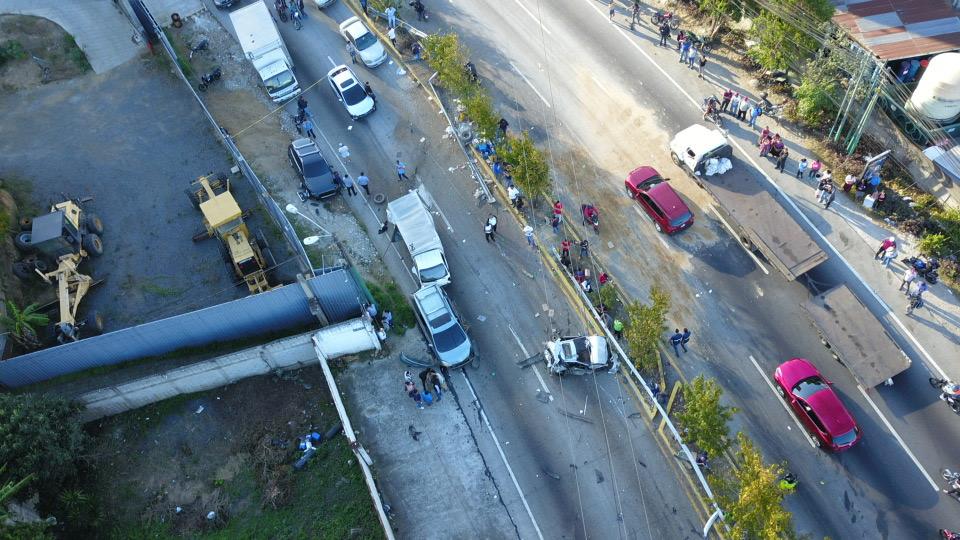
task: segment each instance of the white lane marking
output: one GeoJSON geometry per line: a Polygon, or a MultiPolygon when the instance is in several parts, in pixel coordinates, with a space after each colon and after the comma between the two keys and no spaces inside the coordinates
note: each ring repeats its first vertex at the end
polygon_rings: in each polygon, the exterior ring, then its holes
{"type": "Polygon", "coordinates": [[[754,253],[740,242],[739,236],[730,225],[715,208],[711,205],[711,209],[729,231],[736,241],[755,262],[760,269],[767,275],[771,274],[765,267],[754,253]]]}
{"type": "Polygon", "coordinates": [[[341,64],[335,62],[328,54],[327,58],[329,62],[330,62],[332,67],[336,67],[341,64]]]}
{"type": "MultiPolygon", "coordinates": [[[[745,149],[736,140],[728,139],[763,177],[787,202],[816,233],[821,240],[828,245],[833,253],[861,283],[866,283],[859,274],[798,207],[791,197],[786,194],[766,173],[762,171],[757,163],[745,149]]],[[[886,309],[888,314],[914,346],[938,372],[943,379],[951,379],[947,374],[906,327],[900,319],[885,301],[884,302],[872,288],[867,287],[867,289],[877,302],[886,309]]],[[[625,40],[629,43],[642,55],[694,105],[697,110],[701,109],[699,101],[695,99],[646,52],[619,27],[615,28],[625,40]]],[[[584,2],[601,15],[607,15],[588,0],[584,2]]]]}
{"type": "MultiPolygon", "coordinates": [[[[484,409],[480,407],[480,415],[492,438],[503,462],[523,504],[535,530],[539,539],[543,540],[544,538],[527,500],[507,459],[500,443],[491,426],[484,409]]],[[[461,370],[468,387],[475,400],[479,405],[479,399],[472,384],[466,374],[461,370]]]]}
{"type": "MultiPolygon", "coordinates": [[[[542,376],[537,368],[537,364],[530,366],[530,367],[535,374],[540,383],[542,390],[547,394],[549,401],[553,401],[554,397],[548,388],[542,376]]],[[[530,357],[529,353],[521,341],[518,335],[512,327],[509,325],[507,326],[524,355],[525,359],[530,357]]]]}
{"type": "Polygon", "coordinates": [[[520,0],[514,0],[518,6],[534,20],[547,35],[551,35],[551,33],[535,15],[530,11],[526,7],[520,0]]]}
{"type": "Polygon", "coordinates": [[[546,99],[537,89],[524,75],[515,64],[511,61],[509,62],[511,66],[514,70],[528,85],[544,103],[548,108],[552,108],[550,103],[546,99]]]}
{"type": "Polygon", "coordinates": [[[811,446],[816,449],[816,445],[804,426],[800,422],[794,413],[786,403],[760,366],[751,354],[748,358],[753,364],[763,379],[774,394],[777,402],[781,404],[795,424],[798,428],[800,432],[811,446]]]}
{"type": "Polygon", "coordinates": [[[887,428],[893,435],[901,447],[930,484],[935,492],[941,491],[938,485],[922,466],[919,461],[905,443],[903,439],[881,412],[862,386],[858,385],[857,388],[868,402],[887,428]]]}

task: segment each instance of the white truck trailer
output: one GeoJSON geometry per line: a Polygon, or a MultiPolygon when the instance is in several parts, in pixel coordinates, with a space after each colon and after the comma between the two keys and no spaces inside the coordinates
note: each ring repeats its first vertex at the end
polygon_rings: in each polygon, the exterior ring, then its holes
{"type": "Polygon", "coordinates": [[[244,55],[250,60],[258,73],[266,90],[273,102],[282,103],[299,96],[301,90],[293,71],[293,62],[270,13],[263,0],[258,1],[229,13],[244,55]]]}
{"type": "Polygon", "coordinates": [[[450,283],[449,265],[446,260],[442,244],[435,228],[433,219],[416,190],[409,193],[388,203],[387,208],[387,217],[389,222],[395,225],[395,235],[399,234],[414,264],[411,271],[422,286],[433,282],[441,286],[450,283]]]}

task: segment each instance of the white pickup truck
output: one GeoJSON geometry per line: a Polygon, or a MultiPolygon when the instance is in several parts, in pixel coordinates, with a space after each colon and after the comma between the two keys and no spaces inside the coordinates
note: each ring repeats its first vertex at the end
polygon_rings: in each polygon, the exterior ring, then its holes
{"type": "Polygon", "coordinates": [[[238,40],[245,55],[251,62],[258,73],[267,92],[274,103],[283,103],[298,96],[302,92],[293,71],[293,63],[291,57],[268,9],[262,0],[232,11],[230,15],[238,40]]]}

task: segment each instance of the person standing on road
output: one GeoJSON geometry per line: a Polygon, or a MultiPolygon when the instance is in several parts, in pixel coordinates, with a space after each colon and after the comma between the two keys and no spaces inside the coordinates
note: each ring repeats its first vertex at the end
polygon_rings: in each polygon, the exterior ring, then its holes
{"type": "Polygon", "coordinates": [[[338,146],[338,153],[343,160],[350,162],[350,154],[349,147],[341,142],[338,146]]]}
{"type": "Polygon", "coordinates": [[[401,162],[400,160],[396,160],[396,170],[398,177],[398,181],[401,181],[405,179],[410,180],[406,173],[406,167],[405,163],[401,162]]]}
{"type": "Polygon", "coordinates": [[[498,232],[497,231],[497,219],[495,215],[490,213],[487,221],[491,226],[494,233],[498,232]]]}
{"type": "Polygon", "coordinates": [[[369,96],[375,101],[376,101],[376,97],[369,82],[370,81],[368,81],[364,83],[364,89],[365,93],[369,96]]]}
{"type": "Polygon", "coordinates": [[[722,99],[720,111],[723,112],[727,111],[733,97],[733,93],[732,89],[728,88],[722,95],[722,99]]]}
{"type": "Polygon", "coordinates": [[[752,106],[749,112],[750,116],[748,126],[755,129],[757,119],[761,116],[762,112],[762,106],[758,103],[752,106]]]}
{"type": "Polygon", "coordinates": [[[631,26],[635,25],[640,24],[640,16],[641,8],[639,0],[635,0],[633,6],[632,11],[632,15],[631,26]]]}
{"type": "Polygon", "coordinates": [[[489,220],[484,224],[484,230],[485,238],[488,243],[495,241],[494,234],[494,230],[489,220]]]}
{"type": "Polygon", "coordinates": [[[750,109],[751,105],[748,97],[742,96],[739,106],[738,111],[737,118],[742,121],[745,121],[747,113],[750,109]]]}
{"type": "Polygon", "coordinates": [[[686,328],[684,328],[683,331],[680,344],[683,349],[685,353],[688,352],[686,344],[689,343],[692,332],[686,328]]]}
{"type": "Polygon", "coordinates": [[[681,63],[685,63],[690,52],[692,45],[691,40],[684,40],[680,48],[680,52],[679,61],[681,63]]]}
{"type": "Polygon", "coordinates": [[[303,128],[308,136],[312,139],[316,139],[316,135],[314,131],[314,127],[315,127],[313,122],[311,118],[306,118],[303,123],[303,128]]]}
{"type": "Polygon", "coordinates": [[[785,146],[777,157],[776,164],[776,169],[783,173],[785,172],[785,167],[787,159],[789,156],[789,151],[785,146]]]}
{"type": "Polygon", "coordinates": [[[345,174],[342,180],[342,185],[346,188],[347,192],[351,197],[357,195],[357,191],[354,185],[354,181],[349,174],[345,174]]]}
{"type": "Polygon", "coordinates": [[[801,158],[797,166],[796,179],[802,179],[806,170],[808,166],[807,158],[801,158]]]}
{"type": "Polygon", "coordinates": [[[615,13],[615,5],[613,1],[611,0],[609,11],[609,19],[612,23],[615,13]]]}
{"type": "Polygon", "coordinates": [[[671,29],[668,22],[664,21],[661,25],[659,29],[660,39],[659,46],[667,46],[667,41],[670,39],[671,29]]]}
{"type": "Polygon", "coordinates": [[[589,256],[589,242],[587,239],[583,239],[579,245],[580,251],[579,249],[579,254],[581,261],[589,256]]]}
{"type": "Polygon", "coordinates": [[[677,328],[674,333],[669,340],[670,343],[673,347],[675,351],[677,357],[679,358],[679,349],[683,339],[683,335],[680,332],[679,328],[677,328]]]}
{"type": "Polygon", "coordinates": [[[826,187],[825,194],[824,209],[827,210],[835,199],[836,191],[835,184],[829,183],[826,187]]]}
{"type": "Polygon", "coordinates": [[[809,170],[808,177],[813,178],[817,177],[822,166],[822,163],[816,158],[810,165],[809,170]]]}
{"type": "Polygon", "coordinates": [[[897,257],[897,249],[895,244],[889,247],[885,250],[883,254],[882,261],[883,266],[889,268],[890,262],[897,257]]]}
{"type": "Polygon", "coordinates": [[[418,21],[426,21],[425,12],[425,7],[423,3],[419,0],[415,0],[411,3],[417,13],[418,21]]]}
{"type": "Polygon", "coordinates": [[[906,295],[909,296],[912,283],[917,279],[919,275],[916,269],[911,265],[910,265],[905,272],[902,281],[898,290],[902,291],[906,286],[906,295]]]}
{"type": "Polygon", "coordinates": [[[739,106],[741,99],[739,92],[735,92],[731,100],[729,111],[730,114],[735,117],[737,116],[739,110],[739,106]]]}
{"type": "Polygon", "coordinates": [[[896,246],[896,242],[895,237],[891,236],[883,240],[875,254],[875,259],[879,259],[882,254],[891,246],[896,246]]]}
{"type": "Polygon", "coordinates": [[[396,28],[392,27],[388,29],[388,38],[391,42],[394,48],[397,48],[396,33],[395,29],[396,28]]]}
{"type": "Polygon", "coordinates": [[[369,179],[364,172],[361,172],[357,179],[357,184],[361,187],[368,196],[370,195],[370,191],[368,186],[369,184],[369,179]]]}
{"type": "Polygon", "coordinates": [[[350,57],[353,64],[357,64],[357,49],[353,44],[348,42],[346,45],[346,49],[350,57]]]}
{"type": "Polygon", "coordinates": [[[523,231],[529,246],[534,249],[536,248],[533,234],[534,230],[529,224],[523,228],[523,231]]]}
{"type": "Polygon", "coordinates": [[[698,77],[702,80],[704,77],[704,69],[707,62],[706,54],[701,53],[698,63],[698,77]]]}
{"type": "Polygon", "coordinates": [[[691,45],[689,52],[687,56],[687,62],[688,68],[693,68],[697,61],[699,50],[696,45],[691,45]]]}

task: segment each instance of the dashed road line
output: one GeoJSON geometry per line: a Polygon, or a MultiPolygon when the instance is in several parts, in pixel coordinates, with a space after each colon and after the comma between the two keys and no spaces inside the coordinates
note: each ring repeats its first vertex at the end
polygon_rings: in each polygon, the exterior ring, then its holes
{"type": "Polygon", "coordinates": [[[536,94],[543,102],[548,108],[552,108],[551,104],[547,100],[532,83],[519,69],[511,60],[510,65],[514,70],[526,83],[536,94]]]}
{"type": "Polygon", "coordinates": [[[519,7],[534,20],[547,35],[551,35],[551,33],[537,17],[530,11],[527,8],[520,0],[514,0],[519,7]]]}

